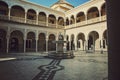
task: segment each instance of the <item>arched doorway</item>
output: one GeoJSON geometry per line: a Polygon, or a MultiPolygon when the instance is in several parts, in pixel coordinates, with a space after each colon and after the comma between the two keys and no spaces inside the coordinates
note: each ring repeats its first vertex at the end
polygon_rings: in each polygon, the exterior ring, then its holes
{"type": "Polygon", "coordinates": [[[15,52],[17,52],[19,49],[19,42],[17,38],[13,37],[12,39],[11,37],[10,43],[11,47],[10,45],[10,51],[15,52]]]}
{"type": "Polygon", "coordinates": [[[85,35],[83,33],[79,33],[77,37],[77,49],[80,50],[84,50],[85,49],[84,45],[85,47],[84,43],[85,39],[85,35]]]}
{"type": "Polygon", "coordinates": [[[36,46],[35,33],[34,32],[30,32],[27,34],[26,47],[26,51],[31,52],[31,51],[35,51],[36,46]]]}
{"type": "Polygon", "coordinates": [[[107,50],[107,46],[108,44],[107,41],[108,43],[107,36],[107,30],[105,30],[103,34],[103,49],[107,50]]]}
{"type": "Polygon", "coordinates": [[[89,33],[88,38],[88,50],[99,50],[100,49],[100,45],[99,36],[98,32],[94,31],[93,31],[89,33]]]}
{"type": "Polygon", "coordinates": [[[71,50],[75,50],[74,38],[74,35],[72,33],[71,38],[71,50]]]}
{"type": "Polygon", "coordinates": [[[93,40],[93,36],[90,35],[89,37],[88,44],[88,50],[92,50],[91,49],[93,50],[94,41],[93,40]]]}
{"type": "Polygon", "coordinates": [[[45,38],[46,40],[45,35],[44,33],[40,33],[39,35],[38,46],[38,51],[45,51],[46,49],[46,41],[45,38]]]}
{"type": "Polygon", "coordinates": [[[50,34],[49,36],[48,45],[48,50],[51,51],[55,51],[56,49],[56,43],[54,43],[52,42],[56,40],[54,39],[56,39],[54,34],[50,34]]]}
{"type": "Polygon", "coordinates": [[[21,31],[15,30],[17,31],[13,31],[10,36],[9,49],[10,52],[23,52],[24,48],[23,34],[21,31]]]}
{"type": "Polygon", "coordinates": [[[0,53],[6,52],[6,44],[7,46],[6,41],[7,41],[6,38],[6,34],[7,34],[5,30],[1,29],[0,30],[0,53]]]}
{"type": "Polygon", "coordinates": [[[69,36],[67,34],[66,38],[67,44],[66,48],[67,46],[67,50],[69,50],[69,36]]]}

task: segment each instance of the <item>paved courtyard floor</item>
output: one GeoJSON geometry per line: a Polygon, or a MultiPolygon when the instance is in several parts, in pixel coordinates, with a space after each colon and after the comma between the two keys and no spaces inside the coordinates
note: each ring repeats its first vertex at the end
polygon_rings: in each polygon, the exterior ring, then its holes
{"type": "Polygon", "coordinates": [[[77,52],[73,52],[75,53],[75,57],[72,59],[65,59],[59,60],[61,59],[55,60],[57,59],[51,59],[43,57],[47,54],[33,53],[23,53],[7,55],[0,55],[0,80],[108,80],[108,62],[107,53],[105,53],[101,54],[96,52],[97,53],[87,53],[79,51],[77,52]]]}

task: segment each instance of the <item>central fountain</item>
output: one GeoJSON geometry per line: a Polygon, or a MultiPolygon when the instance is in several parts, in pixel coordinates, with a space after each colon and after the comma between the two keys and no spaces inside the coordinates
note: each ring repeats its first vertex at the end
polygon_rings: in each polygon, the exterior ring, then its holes
{"type": "Polygon", "coordinates": [[[66,46],[63,44],[66,44],[68,42],[63,40],[63,36],[60,34],[59,33],[58,40],[59,41],[53,41],[53,43],[56,43],[57,47],[56,45],[57,49],[57,50],[53,52],[49,52],[48,55],[49,58],[62,59],[67,59],[74,58],[73,51],[68,51],[66,50],[66,46]]]}

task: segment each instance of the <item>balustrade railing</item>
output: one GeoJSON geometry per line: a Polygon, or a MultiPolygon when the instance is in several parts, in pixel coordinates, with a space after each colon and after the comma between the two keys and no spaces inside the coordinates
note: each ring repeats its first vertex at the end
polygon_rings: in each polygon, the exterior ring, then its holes
{"type": "MultiPolygon", "coordinates": [[[[71,24],[66,26],[53,24],[52,23],[48,23],[48,27],[50,27],[57,28],[55,27],[60,28],[70,28],[80,26],[87,24],[91,24],[91,23],[100,22],[100,17],[95,17],[97,18],[94,18],[87,20],[87,22],[86,24],[86,21],[83,21],[79,22],[75,24],[71,24]]],[[[24,23],[25,23],[25,18],[18,17],[14,16],[10,16],[10,20],[13,21],[24,23]]],[[[37,21],[36,20],[32,20],[28,19],[27,18],[26,23],[33,24],[37,25],[36,24],[37,21]]],[[[3,20],[9,20],[9,16],[7,15],[0,15],[0,19],[3,20]]],[[[43,21],[39,21],[38,22],[37,26],[38,25],[46,26],[47,23],[43,21]]],[[[101,21],[105,21],[106,19],[106,15],[102,16],[101,17],[101,21]]]]}
{"type": "Polygon", "coordinates": [[[93,18],[88,20],[87,21],[88,24],[98,22],[100,21],[100,17],[95,17],[97,18],[93,18]]]}
{"type": "Polygon", "coordinates": [[[56,25],[57,24],[48,23],[48,27],[54,27],[55,29],[56,25]]]}
{"type": "Polygon", "coordinates": [[[83,21],[76,23],[76,26],[81,26],[86,24],[86,21],[83,21]]]}
{"type": "Polygon", "coordinates": [[[27,23],[32,24],[36,24],[36,20],[33,20],[27,19],[27,23]]]}
{"type": "Polygon", "coordinates": [[[75,24],[73,24],[69,25],[70,28],[75,27],[76,27],[75,24]]]}
{"type": "Polygon", "coordinates": [[[24,23],[25,22],[25,18],[18,17],[12,16],[10,16],[10,20],[12,21],[24,23]]]}
{"type": "Polygon", "coordinates": [[[8,20],[10,18],[6,15],[0,15],[0,19],[4,20],[8,20]]]}
{"type": "Polygon", "coordinates": [[[38,25],[46,26],[46,22],[42,21],[38,21],[38,25]]]}
{"type": "Polygon", "coordinates": [[[102,16],[101,15],[101,19],[102,21],[106,20],[106,15],[102,16]]]}
{"type": "Polygon", "coordinates": [[[57,28],[64,28],[64,26],[62,25],[57,25],[57,28]]]}

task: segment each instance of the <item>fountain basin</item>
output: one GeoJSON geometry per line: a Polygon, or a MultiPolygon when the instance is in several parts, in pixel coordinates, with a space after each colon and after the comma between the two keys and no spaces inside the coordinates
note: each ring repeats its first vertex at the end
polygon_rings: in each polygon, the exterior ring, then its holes
{"type": "Polygon", "coordinates": [[[59,51],[57,52],[49,52],[48,55],[49,58],[58,59],[69,59],[74,58],[73,51],[69,51],[63,52],[64,51],[59,51]]]}

